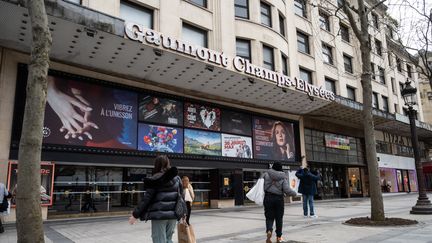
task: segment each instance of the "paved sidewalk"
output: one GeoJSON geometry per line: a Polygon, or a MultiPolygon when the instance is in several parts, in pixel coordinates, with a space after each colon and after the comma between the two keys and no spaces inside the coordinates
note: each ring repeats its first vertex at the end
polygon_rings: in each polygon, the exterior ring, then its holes
{"type": "MultiPolygon", "coordinates": [[[[368,198],[353,199],[347,200],[321,201],[316,202],[316,212],[320,217],[316,219],[303,219],[301,203],[287,204],[285,208],[284,225],[284,238],[293,242],[385,242],[432,242],[432,215],[412,215],[408,213],[416,201],[417,194],[409,194],[407,195],[394,195],[384,197],[386,212],[386,217],[399,217],[419,220],[420,224],[406,227],[362,227],[348,226],[341,223],[352,217],[368,216],[370,211],[370,203],[368,198]]],[[[208,242],[212,243],[221,242],[231,243],[238,242],[265,242],[265,223],[262,207],[238,207],[233,209],[217,210],[209,210],[193,211],[191,221],[194,227],[198,242],[208,242]]],[[[141,222],[132,226],[127,224],[127,217],[114,217],[116,218],[82,219],[45,222],[45,228],[46,242],[117,242],[151,242],[150,227],[150,222],[141,222]]],[[[16,242],[16,230],[12,227],[7,227],[6,232],[0,235],[0,242],[16,242]]],[[[177,242],[177,235],[172,238],[177,242]]]]}

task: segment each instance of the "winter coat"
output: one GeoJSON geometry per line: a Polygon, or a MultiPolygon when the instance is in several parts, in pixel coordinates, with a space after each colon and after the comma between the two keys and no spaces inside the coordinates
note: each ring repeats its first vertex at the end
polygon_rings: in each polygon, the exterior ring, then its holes
{"type": "Polygon", "coordinates": [[[320,176],[316,175],[315,175],[308,170],[306,173],[304,169],[299,169],[296,173],[295,175],[299,178],[300,182],[298,192],[302,194],[309,195],[313,195],[317,194],[317,188],[316,183],[320,178],[320,176]]]}
{"type": "Polygon", "coordinates": [[[285,173],[281,171],[277,171],[272,169],[270,169],[263,175],[264,181],[264,190],[266,193],[270,193],[278,195],[282,195],[281,196],[285,194],[289,196],[296,196],[296,193],[289,185],[288,179],[285,173]]]}
{"type": "Polygon", "coordinates": [[[183,193],[183,189],[180,177],[178,175],[178,171],[176,167],[172,167],[164,173],[160,172],[153,175],[152,177],[144,179],[144,184],[145,192],[142,200],[132,213],[135,218],[139,218],[141,220],[154,220],[173,219],[177,219],[175,212],[175,208],[178,196],[179,196],[178,192],[180,189],[180,197],[183,193]]]}

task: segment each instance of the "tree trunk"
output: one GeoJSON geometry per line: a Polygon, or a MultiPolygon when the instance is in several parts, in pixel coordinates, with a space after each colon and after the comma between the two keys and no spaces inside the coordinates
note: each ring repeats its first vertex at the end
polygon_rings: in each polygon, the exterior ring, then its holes
{"type": "Polygon", "coordinates": [[[21,138],[19,147],[18,164],[18,179],[16,203],[17,217],[17,232],[18,242],[44,242],[44,237],[40,201],[41,203],[40,195],[41,179],[40,168],[42,137],[42,132],[45,109],[47,90],[47,77],[49,65],[49,54],[52,42],[51,35],[49,30],[47,17],[43,0],[31,0],[27,2],[29,14],[31,22],[32,32],[31,58],[27,83],[27,91],[25,108],[21,138]]]}

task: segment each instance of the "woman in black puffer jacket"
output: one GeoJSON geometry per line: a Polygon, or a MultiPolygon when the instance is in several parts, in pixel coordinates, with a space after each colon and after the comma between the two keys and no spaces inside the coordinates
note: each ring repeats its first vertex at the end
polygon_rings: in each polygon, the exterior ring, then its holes
{"type": "Polygon", "coordinates": [[[178,171],[176,167],[171,167],[170,162],[167,156],[161,155],[156,158],[152,177],[144,179],[145,194],[142,201],[134,210],[131,217],[129,219],[129,224],[134,224],[138,218],[141,220],[152,220],[152,239],[154,243],[172,243],[172,235],[174,234],[177,218],[175,212],[175,208],[179,190],[182,196],[183,191],[180,177],[178,175],[178,171]]]}

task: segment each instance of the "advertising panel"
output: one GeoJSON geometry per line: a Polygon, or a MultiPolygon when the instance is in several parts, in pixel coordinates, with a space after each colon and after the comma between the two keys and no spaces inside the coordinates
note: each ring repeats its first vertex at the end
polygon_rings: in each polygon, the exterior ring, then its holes
{"type": "MultiPolygon", "coordinates": [[[[41,171],[40,169],[41,179],[40,195],[41,197],[41,206],[51,206],[53,201],[52,200],[53,191],[54,173],[54,164],[47,162],[41,162],[41,171]]],[[[12,193],[11,206],[15,206],[16,202],[16,193],[18,189],[17,186],[17,182],[18,166],[17,162],[9,162],[8,186],[8,190],[12,193]]]]}
{"type": "Polygon", "coordinates": [[[45,116],[43,132],[43,143],[109,148],[126,149],[136,149],[137,133],[137,94],[133,92],[105,87],[80,81],[54,76],[48,76],[48,84],[47,103],[45,111],[45,116]]]}
{"type": "Polygon", "coordinates": [[[250,137],[240,136],[238,135],[222,134],[222,156],[230,157],[245,158],[251,158],[253,157],[252,152],[252,140],[250,137]]]}
{"type": "Polygon", "coordinates": [[[350,142],[348,137],[338,135],[334,134],[325,134],[325,141],[326,147],[335,148],[343,150],[350,150],[350,142]]]}
{"type": "Polygon", "coordinates": [[[210,132],[197,130],[188,129],[184,129],[184,152],[187,154],[195,154],[208,155],[221,156],[221,133],[210,132]]]}
{"type": "Polygon", "coordinates": [[[300,194],[298,193],[299,183],[299,179],[295,175],[296,171],[290,171],[288,172],[289,184],[292,190],[293,189],[296,193],[300,194]]]}
{"type": "Polygon", "coordinates": [[[144,95],[140,95],[139,102],[139,120],[171,125],[177,125],[181,126],[183,123],[183,106],[182,102],[170,99],[164,98],[160,98],[155,96],[142,94],[144,95]]]}
{"type": "Polygon", "coordinates": [[[285,122],[264,118],[256,118],[256,116],[253,120],[254,151],[254,158],[261,159],[277,160],[294,161],[296,152],[295,149],[295,137],[293,125],[292,123],[285,122]]]}
{"type": "Polygon", "coordinates": [[[233,112],[235,111],[222,110],[221,121],[222,119],[222,131],[227,133],[236,134],[240,134],[250,136],[252,136],[251,118],[252,117],[248,115],[243,113],[233,112]]]}
{"type": "Polygon", "coordinates": [[[198,104],[188,103],[190,102],[185,102],[184,107],[184,127],[197,128],[211,130],[216,131],[220,131],[220,109],[218,108],[211,107],[198,104]]]}
{"type": "Polygon", "coordinates": [[[183,153],[183,129],[179,128],[174,128],[170,127],[153,125],[140,123],[138,131],[138,150],[151,151],[163,152],[172,153],[183,153]]]}

